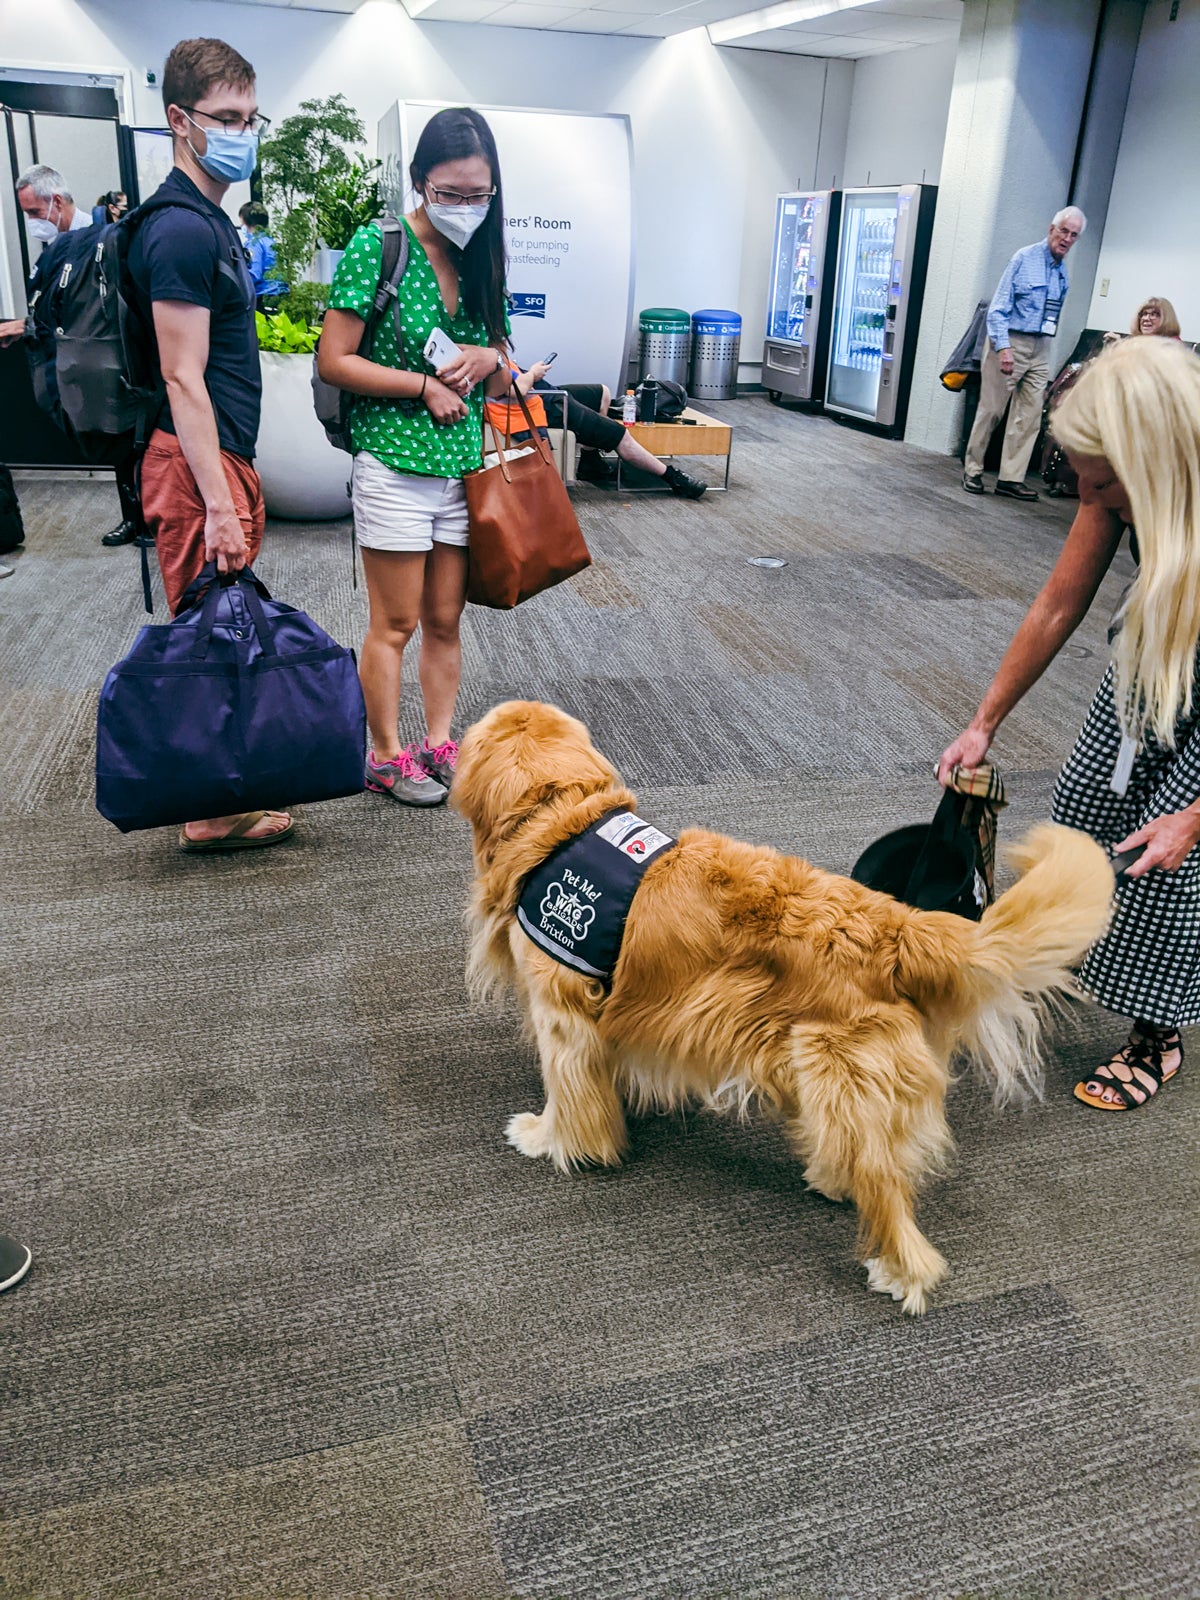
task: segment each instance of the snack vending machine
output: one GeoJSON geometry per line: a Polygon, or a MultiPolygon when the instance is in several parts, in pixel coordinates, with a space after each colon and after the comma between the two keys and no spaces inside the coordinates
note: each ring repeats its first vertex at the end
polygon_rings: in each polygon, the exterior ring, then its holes
{"type": "Polygon", "coordinates": [[[772,272],[768,295],[767,325],[761,381],[774,400],[784,395],[817,404],[822,399],[828,350],[834,254],[837,245],[840,192],[828,191],[783,193],[777,197],[772,272]]]}
{"type": "Polygon", "coordinates": [[[842,199],[826,409],[866,422],[897,438],[903,431],[916,346],[937,191],[932,185],[906,185],[898,187],[845,190],[842,199]]]}

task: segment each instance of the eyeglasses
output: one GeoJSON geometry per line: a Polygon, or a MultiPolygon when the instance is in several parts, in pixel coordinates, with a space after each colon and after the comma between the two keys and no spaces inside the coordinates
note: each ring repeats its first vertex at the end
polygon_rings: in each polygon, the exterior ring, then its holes
{"type": "Polygon", "coordinates": [[[442,190],[430,184],[428,188],[436,203],[452,206],[483,205],[488,203],[495,195],[496,191],[494,187],[489,190],[465,194],[454,190],[442,190]]]}
{"type": "Polygon", "coordinates": [[[207,118],[211,123],[215,123],[220,129],[233,133],[247,132],[259,136],[265,136],[271,125],[271,118],[257,113],[248,119],[235,115],[226,116],[213,114],[187,106],[179,106],[192,120],[193,115],[207,118]]]}

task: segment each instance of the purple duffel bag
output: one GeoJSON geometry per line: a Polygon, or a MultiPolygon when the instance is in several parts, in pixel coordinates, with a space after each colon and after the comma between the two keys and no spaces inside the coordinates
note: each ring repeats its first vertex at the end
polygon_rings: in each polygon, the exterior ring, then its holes
{"type": "Polygon", "coordinates": [[[184,594],[183,607],[170,624],[143,626],[129,654],[109,671],[100,696],[97,727],[96,798],[97,810],[124,832],[262,809],[276,809],[358,793],[364,789],[365,710],[354,657],[300,610],[275,600],[249,568],[219,579],[211,562],[184,594]]]}

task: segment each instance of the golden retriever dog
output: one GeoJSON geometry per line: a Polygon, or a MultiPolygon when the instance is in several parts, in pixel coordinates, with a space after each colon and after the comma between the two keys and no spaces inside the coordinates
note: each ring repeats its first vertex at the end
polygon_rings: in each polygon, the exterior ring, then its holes
{"type": "Polygon", "coordinates": [[[948,1265],[915,1224],[914,1191],[945,1162],[952,1142],[943,1107],[955,1051],[975,1059],[989,1077],[999,1103],[1040,1090],[1039,1037],[1045,1000],[1071,989],[1070,968],[1107,927],[1115,881],[1104,850],[1083,833],[1050,824],[1036,826],[1010,855],[1023,876],[974,923],[953,914],[922,912],[795,858],[703,830],[688,829],[647,868],[632,904],[610,987],[553,959],[522,931],[514,915],[523,881],[555,848],[616,808],[637,811],[635,798],[577,720],[550,704],[508,701],[489,712],[463,737],[450,802],[473,825],[476,872],[468,915],[471,940],[468,977],[475,995],[515,988],[539,1053],[545,1109],[513,1116],[506,1137],[522,1154],[549,1158],[559,1169],[619,1164],[627,1148],[625,1106],[670,1108],[695,1101],[743,1112],[755,1103],[781,1115],[808,1184],[833,1200],[853,1200],[859,1219],[858,1251],[873,1290],[888,1293],[919,1314],[948,1265]]]}

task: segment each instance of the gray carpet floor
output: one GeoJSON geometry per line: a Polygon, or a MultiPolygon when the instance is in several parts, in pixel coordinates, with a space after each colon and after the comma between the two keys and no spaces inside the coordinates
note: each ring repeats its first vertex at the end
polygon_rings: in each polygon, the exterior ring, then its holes
{"type": "MultiPolygon", "coordinates": [[[[472,1010],[462,988],[469,839],[453,814],[408,812],[370,795],[304,810],[296,840],[257,856],[184,859],[167,831],[121,837],[94,813],[91,776],[97,691],[142,622],[134,553],[98,545],[117,513],[111,483],[31,476],[20,483],[30,537],[0,595],[0,860],[5,938],[0,1223],[34,1247],[31,1277],[0,1299],[0,1594],[24,1597],[398,1596],[411,1600],[1131,1596],[1196,1595],[1196,1074],[1190,1069],[1145,1113],[1105,1118],[1077,1106],[1069,1086],[1119,1039],[1121,1020],[1079,1006],[1057,1036],[1045,1103],[1000,1115],[968,1078],[949,1101],[959,1158],[918,1212],[954,1272],[923,1321],[864,1291],[850,1212],[806,1192],[777,1127],[698,1114],[636,1119],[625,1169],[567,1179],[504,1145],[505,1117],[540,1105],[536,1065],[513,1012],[472,1010]]],[[[736,426],[731,493],[694,504],[582,488],[575,500],[597,562],[587,574],[511,614],[467,615],[462,723],[511,694],[552,699],[584,717],[658,823],[709,825],[846,870],[871,837],[933,811],[932,760],[968,717],[1015,624],[1056,558],[1072,507],[965,498],[954,463],[750,398],[719,408],[736,426]]],[[[1047,812],[1053,776],[1102,673],[1106,617],[1130,568],[1122,553],[1087,623],[1003,731],[995,752],[1012,794],[1003,836],[1047,812]]],[[[271,524],[259,570],[274,590],[352,644],[363,633],[364,591],[352,589],[347,526],[271,524]]]]}

